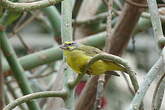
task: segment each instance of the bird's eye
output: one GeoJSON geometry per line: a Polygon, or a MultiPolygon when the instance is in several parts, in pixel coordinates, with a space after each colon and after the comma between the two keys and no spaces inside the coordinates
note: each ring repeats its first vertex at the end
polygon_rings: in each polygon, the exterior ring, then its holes
{"type": "Polygon", "coordinates": [[[73,42],[72,45],[75,45],[77,43],[73,42]]]}

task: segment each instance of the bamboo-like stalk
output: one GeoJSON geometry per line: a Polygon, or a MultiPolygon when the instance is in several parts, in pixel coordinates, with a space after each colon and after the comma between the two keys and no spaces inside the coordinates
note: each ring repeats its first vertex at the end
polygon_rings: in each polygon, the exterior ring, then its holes
{"type": "Polygon", "coordinates": [[[57,7],[51,6],[50,7],[44,8],[43,11],[47,16],[50,23],[53,29],[53,30],[55,37],[55,38],[59,39],[59,38],[61,35],[61,16],[57,9],[55,8],[57,7]]]}
{"type": "MultiPolygon", "coordinates": [[[[61,30],[61,34],[62,42],[64,43],[66,41],[71,41],[73,40],[72,35],[73,35],[72,24],[72,12],[73,4],[73,0],[66,0],[62,1],[62,15],[61,30]]],[[[65,88],[66,88],[68,93],[68,97],[65,101],[66,105],[66,108],[70,109],[68,110],[73,110],[74,106],[74,91],[73,87],[72,89],[68,87],[68,80],[72,72],[69,68],[64,68],[64,75],[65,73],[64,80],[65,88]]],[[[65,61],[65,57],[63,57],[63,61],[65,61]]]]}
{"type": "Polygon", "coordinates": [[[73,32],[72,27],[72,6],[73,8],[72,3],[73,0],[64,0],[62,3],[62,17],[61,28],[61,32],[62,40],[63,42],[68,41],[72,41],[73,40],[72,37],[72,32],[73,34],[72,30],[73,32]]]}
{"type": "MultiPolygon", "coordinates": [[[[12,47],[5,34],[5,32],[1,31],[0,34],[0,44],[3,52],[11,68],[14,73],[15,74],[13,74],[17,81],[21,89],[21,90],[24,95],[32,93],[32,90],[24,73],[24,69],[23,68],[19,62],[13,48],[12,47]]],[[[33,101],[29,102],[27,102],[27,104],[30,110],[39,110],[39,106],[33,101]]]]}

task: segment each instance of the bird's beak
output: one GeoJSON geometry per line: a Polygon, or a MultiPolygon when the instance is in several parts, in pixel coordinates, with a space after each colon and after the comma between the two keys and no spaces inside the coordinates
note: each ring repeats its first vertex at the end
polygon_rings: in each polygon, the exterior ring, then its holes
{"type": "Polygon", "coordinates": [[[63,45],[61,45],[60,47],[61,49],[65,49],[67,48],[63,45]]]}

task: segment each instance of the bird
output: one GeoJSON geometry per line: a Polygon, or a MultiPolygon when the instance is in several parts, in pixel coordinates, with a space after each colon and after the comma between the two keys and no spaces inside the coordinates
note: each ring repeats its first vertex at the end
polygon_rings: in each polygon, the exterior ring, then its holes
{"type": "MultiPolygon", "coordinates": [[[[75,72],[79,74],[85,74],[84,71],[83,71],[85,67],[94,56],[98,54],[102,54],[106,53],[97,48],[92,46],[88,46],[83,44],[72,41],[65,41],[60,47],[63,51],[66,61],[70,68],[75,72]]],[[[93,75],[98,75],[107,73],[109,71],[125,71],[125,69],[122,65],[115,63],[111,61],[101,60],[97,60],[99,61],[94,62],[89,68],[86,72],[86,74],[93,75]]]]}

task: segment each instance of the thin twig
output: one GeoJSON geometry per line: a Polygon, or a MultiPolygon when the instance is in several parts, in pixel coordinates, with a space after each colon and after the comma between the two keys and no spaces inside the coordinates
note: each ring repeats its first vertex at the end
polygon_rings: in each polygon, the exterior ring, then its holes
{"type": "MultiPolygon", "coordinates": [[[[104,50],[107,52],[108,52],[110,47],[110,43],[109,40],[112,33],[112,14],[113,4],[113,0],[108,0],[107,3],[108,9],[107,22],[107,26],[106,31],[107,29],[107,36],[105,44],[105,46],[104,50]]],[[[105,75],[103,74],[104,75],[100,75],[98,81],[96,94],[95,109],[96,110],[101,110],[101,102],[100,102],[102,97],[103,97],[104,86],[105,80],[105,75]]]]}
{"type": "MultiPolygon", "coordinates": [[[[87,25],[95,23],[99,21],[100,20],[102,20],[106,18],[108,14],[108,12],[103,12],[105,13],[101,13],[94,16],[90,18],[85,20],[81,20],[77,21],[73,20],[73,26],[85,25],[86,24],[87,25]]],[[[146,12],[143,12],[142,15],[142,17],[149,19],[150,19],[150,14],[146,12]]],[[[119,11],[114,10],[116,9],[112,9],[112,13],[113,11],[112,15],[113,17],[115,13],[115,15],[120,15],[121,12],[119,11]]],[[[165,22],[165,18],[164,15],[161,14],[161,10],[159,10],[160,16],[161,21],[164,22],[165,22]]]]}
{"type": "Polygon", "coordinates": [[[106,0],[102,0],[102,2],[106,5],[108,5],[108,1],[106,0]]]}
{"type": "MultiPolygon", "coordinates": [[[[18,98],[19,97],[17,93],[16,95],[16,91],[14,89],[16,88],[13,88],[11,84],[7,83],[7,85],[6,83],[7,89],[11,95],[14,99],[14,100],[18,98]]],[[[23,105],[19,105],[19,108],[22,110],[26,110],[24,106],[23,105]]],[[[6,80],[5,79],[5,81],[6,81],[6,80]]],[[[7,95],[7,94],[6,93],[6,95],[7,95]]]]}
{"type": "Polygon", "coordinates": [[[94,109],[95,107],[95,110],[101,110],[102,109],[101,100],[102,96],[103,97],[104,88],[105,78],[105,74],[101,75],[100,75],[98,80],[97,89],[96,96],[95,105],[94,109]]]}
{"type": "Polygon", "coordinates": [[[120,0],[114,0],[114,4],[115,4],[120,8],[118,9],[122,10],[122,4],[120,0]]]}
{"type": "MultiPolygon", "coordinates": [[[[37,16],[40,14],[40,11],[35,11],[37,12],[34,12],[32,16],[25,21],[21,21],[22,19],[21,20],[20,18],[20,23],[16,24],[16,25],[13,30],[13,34],[16,34],[20,31],[26,26],[32,22],[36,17],[37,16]],[[23,23],[22,24],[22,22],[23,22],[23,23]]],[[[23,17],[22,17],[24,20],[27,15],[23,15],[23,17]]]]}
{"type": "MultiPolygon", "coordinates": [[[[2,110],[4,106],[4,77],[2,65],[2,52],[0,48],[0,110],[2,110]]],[[[1,47],[1,46],[0,45],[0,47],[1,47]]]]}
{"type": "MultiPolygon", "coordinates": [[[[0,72],[0,110],[2,110],[4,106],[4,76],[2,72],[0,72]]],[[[0,69],[0,71],[1,71],[1,70],[0,69]]]]}
{"type": "Polygon", "coordinates": [[[108,0],[108,10],[107,23],[107,29],[106,27],[107,34],[107,38],[105,44],[105,51],[108,52],[110,47],[110,43],[109,40],[111,36],[112,32],[112,10],[113,6],[112,8],[113,4],[113,0],[108,0]]]}
{"type": "Polygon", "coordinates": [[[83,2],[83,0],[76,0],[74,5],[72,15],[73,13],[73,19],[76,19],[80,9],[83,2]]]}
{"type": "Polygon", "coordinates": [[[67,97],[67,92],[63,90],[64,91],[50,91],[38,92],[26,95],[19,98],[15,100],[6,106],[3,110],[11,110],[17,106],[25,102],[30,101],[34,99],[42,98],[51,97],[60,97],[64,99],[67,97]]]}
{"type": "MultiPolygon", "coordinates": [[[[5,97],[4,95],[5,99],[5,105],[9,104],[10,102],[10,100],[8,99],[10,99],[7,92],[5,92],[5,97]]],[[[23,108],[22,110],[24,110],[23,108]]]]}
{"type": "Polygon", "coordinates": [[[132,88],[126,75],[126,73],[125,75],[122,71],[122,76],[123,76],[127,84],[128,88],[132,95],[136,94],[135,93],[132,88]]]}
{"type": "MultiPolygon", "coordinates": [[[[54,72],[56,71],[52,71],[50,72],[45,74],[39,75],[38,74],[27,77],[29,79],[27,80],[38,79],[48,77],[50,74],[51,76],[53,72],[54,72]]],[[[11,83],[17,81],[14,79],[10,80],[5,82],[6,83],[11,83]]]]}
{"type": "MultiPolygon", "coordinates": [[[[96,23],[100,20],[106,19],[106,18],[108,15],[108,13],[106,12],[102,13],[101,13],[94,16],[88,19],[84,20],[78,20],[80,21],[76,20],[77,21],[73,20],[73,26],[86,25],[88,25],[96,23]]],[[[118,15],[119,13],[120,12],[116,12],[113,8],[113,11],[114,13],[118,15]]],[[[112,15],[110,16],[114,16],[113,12],[112,15]]]]}
{"type": "Polygon", "coordinates": [[[164,83],[165,85],[165,78],[164,80],[165,76],[165,72],[161,77],[156,86],[156,87],[154,91],[152,103],[152,110],[159,110],[161,106],[163,98],[165,86],[164,83]]]}
{"type": "Polygon", "coordinates": [[[28,52],[29,53],[33,53],[34,51],[25,41],[22,37],[20,33],[17,33],[17,35],[20,41],[25,48],[28,52]]]}
{"type": "Polygon", "coordinates": [[[79,74],[76,79],[71,82],[68,82],[68,86],[71,90],[72,89],[77,85],[84,75],[85,74],[79,74]]]}

